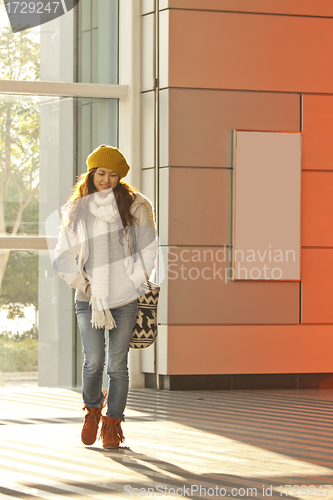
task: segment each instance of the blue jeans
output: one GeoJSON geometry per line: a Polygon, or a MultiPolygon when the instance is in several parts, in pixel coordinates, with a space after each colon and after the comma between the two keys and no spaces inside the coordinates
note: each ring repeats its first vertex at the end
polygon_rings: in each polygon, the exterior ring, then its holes
{"type": "MultiPolygon", "coordinates": [[[[138,310],[138,301],[136,300],[122,306],[118,307],[111,310],[117,326],[109,332],[108,360],[107,371],[109,378],[109,383],[107,401],[107,416],[124,420],[124,411],[126,404],[129,383],[128,368],[128,357],[129,345],[138,310]]],[[[77,317],[83,345],[84,359],[82,375],[82,391],[84,404],[89,407],[97,408],[102,406],[103,398],[102,383],[105,360],[105,344],[104,329],[95,329],[91,323],[92,310],[88,302],[76,301],[75,304],[77,317]]]]}

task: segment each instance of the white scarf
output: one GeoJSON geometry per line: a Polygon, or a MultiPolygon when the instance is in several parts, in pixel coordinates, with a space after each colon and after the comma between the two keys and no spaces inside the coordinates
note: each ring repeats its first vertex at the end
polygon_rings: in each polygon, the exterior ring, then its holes
{"type": "Polygon", "coordinates": [[[109,250],[108,223],[111,223],[111,231],[117,231],[124,229],[112,189],[104,198],[96,192],[91,197],[89,204],[89,210],[95,217],[92,242],[93,246],[93,267],[92,276],[90,280],[91,290],[91,297],[90,302],[92,306],[92,316],[91,323],[96,328],[107,328],[110,330],[117,326],[108,305],[110,271],[109,256],[109,250]]]}

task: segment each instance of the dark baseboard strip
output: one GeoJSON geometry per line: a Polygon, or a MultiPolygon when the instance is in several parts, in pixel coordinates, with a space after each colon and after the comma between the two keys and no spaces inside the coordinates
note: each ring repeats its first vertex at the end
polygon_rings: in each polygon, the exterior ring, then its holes
{"type": "MultiPolygon", "coordinates": [[[[306,373],[302,374],[243,374],[221,375],[159,375],[159,388],[163,390],[175,391],[188,390],[246,390],[303,389],[333,389],[333,373],[306,373]]],[[[145,374],[145,388],[157,388],[156,374],[145,374]]]]}

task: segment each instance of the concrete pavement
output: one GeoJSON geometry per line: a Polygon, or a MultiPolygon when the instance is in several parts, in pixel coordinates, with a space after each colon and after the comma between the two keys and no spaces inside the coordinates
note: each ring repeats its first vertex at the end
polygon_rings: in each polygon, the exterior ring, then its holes
{"type": "Polygon", "coordinates": [[[181,498],[296,498],[333,498],[333,445],[332,430],[333,391],[223,391],[167,392],[148,389],[130,391],[124,428],[126,447],[118,450],[102,450],[100,441],[87,448],[79,441],[83,418],[81,395],[73,390],[26,387],[13,387],[0,390],[0,499],[68,499],[181,498]]]}

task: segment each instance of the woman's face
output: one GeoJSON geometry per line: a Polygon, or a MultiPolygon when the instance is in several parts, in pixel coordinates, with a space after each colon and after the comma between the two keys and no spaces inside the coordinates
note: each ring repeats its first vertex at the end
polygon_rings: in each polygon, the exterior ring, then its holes
{"type": "Polygon", "coordinates": [[[117,186],[119,179],[118,173],[106,168],[102,168],[98,167],[93,176],[93,183],[97,191],[103,191],[109,189],[113,189],[117,186]]]}

